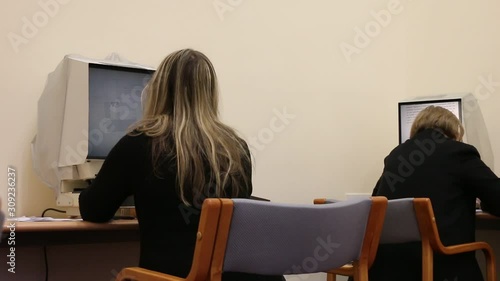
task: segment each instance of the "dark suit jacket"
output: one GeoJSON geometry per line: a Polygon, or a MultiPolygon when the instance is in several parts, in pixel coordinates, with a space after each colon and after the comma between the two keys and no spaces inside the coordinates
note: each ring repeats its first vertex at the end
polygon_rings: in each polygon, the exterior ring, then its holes
{"type": "MultiPolygon", "coordinates": [[[[411,139],[395,148],[385,159],[383,173],[372,194],[392,199],[414,197],[426,197],[431,199],[441,240],[445,246],[475,241],[475,198],[481,199],[483,210],[500,217],[500,180],[482,161],[478,152],[473,146],[447,138],[438,131],[429,128],[419,133],[411,139]]],[[[421,280],[421,253],[420,243],[380,245],[375,262],[370,270],[370,281],[421,280]]],[[[435,255],[434,272],[434,280],[441,281],[470,281],[483,280],[474,253],[455,256],[446,256],[435,255]]]]}

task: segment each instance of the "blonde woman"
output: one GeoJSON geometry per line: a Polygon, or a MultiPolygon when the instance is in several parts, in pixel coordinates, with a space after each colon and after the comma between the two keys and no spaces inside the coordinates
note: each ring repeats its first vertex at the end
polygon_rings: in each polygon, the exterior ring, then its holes
{"type": "MultiPolygon", "coordinates": [[[[143,92],[143,118],[134,126],[130,133],[121,139],[110,152],[92,185],[81,193],[79,201],[82,218],[87,221],[102,222],[110,220],[126,197],[133,195],[140,227],[141,252],[140,263],[141,267],[182,277],[186,277],[190,269],[195,245],[200,208],[204,198],[211,197],[250,197],[252,191],[250,154],[246,143],[231,128],[220,121],[218,111],[218,87],[215,69],[207,57],[198,51],[186,49],[169,54],[159,66],[143,92]]],[[[281,280],[283,276],[267,277],[228,273],[223,276],[223,280],[281,280]]]]}
{"type": "MultiPolygon", "coordinates": [[[[429,197],[433,205],[440,237],[444,245],[460,244],[475,241],[475,217],[476,197],[482,200],[484,210],[500,217],[500,179],[483,163],[477,150],[472,146],[462,142],[464,129],[459,120],[453,113],[441,107],[429,106],[418,114],[412,126],[409,140],[395,148],[385,159],[383,173],[372,194],[392,199],[414,197],[429,197]]],[[[380,245],[374,265],[370,270],[370,281],[421,280],[421,249],[419,243],[406,243],[404,244],[380,245]]],[[[448,256],[435,255],[434,266],[434,280],[484,280],[476,260],[474,253],[460,255],[448,256]]]]}

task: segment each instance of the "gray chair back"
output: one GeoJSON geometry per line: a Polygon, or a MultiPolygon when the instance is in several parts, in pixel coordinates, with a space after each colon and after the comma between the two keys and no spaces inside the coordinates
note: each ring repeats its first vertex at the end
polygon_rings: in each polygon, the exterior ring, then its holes
{"type": "MultiPolygon", "coordinates": [[[[380,239],[380,244],[392,244],[410,242],[419,241],[421,240],[419,227],[414,207],[414,198],[403,198],[399,199],[389,199],[385,216],[384,224],[380,239]]],[[[336,203],[340,201],[331,199],[325,199],[325,203],[336,203]]]]}
{"type": "Polygon", "coordinates": [[[234,207],[223,267],[223,272],[238,272],[268,275],[296,274],[322,272],[339,267],[359,257],[372,204],[371,199],[366,198],[346,201],[334,204],[314,205],[285,204],[242,199],[233,199],[234,207]]]}
{"type": "Polygon", "coordinates": [[[405,198],[401,199],[393,199],[388,201],[386,215],[380,240],[380,244],[390,244],[420,241],[421,239],[418,223],[414,207],[413,198],[405,198]]]}

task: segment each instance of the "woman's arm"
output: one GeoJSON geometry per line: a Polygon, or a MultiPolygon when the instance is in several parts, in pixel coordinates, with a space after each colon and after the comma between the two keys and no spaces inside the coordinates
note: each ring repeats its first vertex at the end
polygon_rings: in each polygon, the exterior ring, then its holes
{"type": "Polygon", "coordinates": [[[469,146],[460,153],[461,165],[461,169],[460,173],[465,182],[467,188],[472,188],[475,195],[481,200],[483,211],[490,213],[496,216],[500,216],[500,180],[494,173],[480,158],[479,152],[473,146],[469,146]]]}
{"type": "Polygon", "coordinates": [[[142,136],[130,137],[132,136],[125,136],[118,142],[108,155],[100,171],[89,187],[81,192],[79,199],[79,206],[81,215],[83,220],[95,222],[105,222],[111,220],[120,206],[127,197],[134,194],[136,189],[141,183],[144,177],[144,167],[146,156],[146,139],[142,136]]]}

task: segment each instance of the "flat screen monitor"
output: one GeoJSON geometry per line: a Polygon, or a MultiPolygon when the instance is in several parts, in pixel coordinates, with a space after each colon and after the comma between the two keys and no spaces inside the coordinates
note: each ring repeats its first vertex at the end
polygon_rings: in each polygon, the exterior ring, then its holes
{"type": "Polygon", "coordinates": [[[146,69],[133,68],[99,64],[89,64],[89,92],[88,97],[89,101],[88,128],[89,142],[87,159],[105,159],[109,152],[113,147],[126,133],[130,125],[131,125],[140,119],[142,115],[141,94],[145,86],[150,79],[154,71],[146,69]]]}
{"type": "Polygon", "coordinates": [[[444,99],[426,100],[414,101],[400,102],[398,107],[399,115],[399,143],[402,143],[409,139],[411,127],[416,117],[422,110],[431,105],[435,106],[439,106],[445,108],[449,110],[463,123],[462,102],[462,98],[452,98],[450,99],[444,99]]]}

